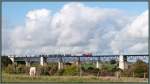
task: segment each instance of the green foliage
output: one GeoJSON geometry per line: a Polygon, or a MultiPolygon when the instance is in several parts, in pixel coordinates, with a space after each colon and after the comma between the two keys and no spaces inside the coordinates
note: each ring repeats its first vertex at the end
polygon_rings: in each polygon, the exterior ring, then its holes
{"type": "Polygon", "coordinates": [[[148,64],[147,64],[140,60],[136,60],[138,61],[134,64],[133,65],[133,69],[132,67],[134,74],[135,72],[135,76],[139,77],[143,77],[144,72],[145,73],[148,73],[148,64]]]}
{"type": "Polygon", "coordinates": [[[98,68],[88,67],[87,69],[83,67],[82,68],[83,75],[95,75],[96,76],[99,71],[99,69],[98,68]]]}
{"type": "Polygon", "coordinates": [[[73,66],[66,67],[63,72],[63,75],[72,75],[73,76],[78,74],[78,71],[76,66],[72,65],[73,66]]]}
{"type": "Polygon", "coordinates": [[[15,70],[14,65],[9,64],[5,69],[4,72],[11,74],[15,73],[15,70]]]}
{"type": "Polygon", "coordinates": [[[116,71],[118,71],[118,67],[117,64],[113,64],[106,62],[108,63],[102,64],[102,65],[100,69],[100,75],[103,76],[114,76],[116,71]]]}
{"type": "Polygon", "coordinates": [[[37,74],[42,75],[54,75],[57,71],[57,65],[46,65],[44,66],[37,66],[37,74]]]}
{"type": "Polygon", "coordinates": [[[101,71],[114,72],[117,70],[117,65],[113,64],[108,64],[110,63],[106,64],[103,64],[101,67],[101,71]]]}
{"type": "Polygon", "coordinates": [[[27,67],[24,65],[19,64],[16,68],[15,71],[17,74],[24,73],[26,73],[27,67]]]}
{"type": "MultiPolygon", "coordinates": [[[[38,76],[39,75],[50,75],[48,76],[57,75],[63,75],[72,76],[79,75],[79,68],[75,65],[70,65],[65,67],[64,69],[58,70],[58,65],[56,64],[48,64],[43,66],[35,65],[34,65],[36,68],[38,76]]],[[[106,63],[107,62],[103,63],[101,67],[100,68],[100,69],[95,68],[92,63],[88,63],[84,65],[84,63],[81,67],[82,76],[83,75],[98,75],[96,74],[100,73],[100,75],[105,76],[114,76],[116,71],[118,71],[119,70],[117,64],[113,62],[108,62],[106,63]]],[[[144,73],[146,74],[145,77],[148,77],[148,64],[140,60],[139,60],[135,63],[128,66],[130,67],[126,70],[122,71],[121,75],[123,76],[132,77],[134,73],[135,78],[136,77],[144,77],[144,73]]],[[[17,64],[19,65],[15,64],[8,64],[6,68],[5,66],[4,72],[11,74],[29,74],[29,71],[30,67],[26,67],[25,65],[17,64]]]]}
{"type": "Polygon", "coordinates": [[[57,71],[58,70],[57,65],[53,65],[49,71],[48,70],[49,75],[54,75],[57,71]]]}
{"type": "Polygon", "coordinates": [[[116,60],[110,60],[110,64],[116,64],[117,63],[116,60]]]}
{"type": "Polygon", "coordinates": [[[148,64],[147,64],[141,60],[137,60],[137,62],[133,64],[129,65],[129,66],[128,70],[126,70],[121,74],[124,76],[133,77],[131,76],[138,77],[144,77],[144,72],[145,74],[146,72],[146,76],[145,77],[148,77],[148,64]]]}
{"type": "Polygon", "coordinates": [[[64,69],[60,69],[62,70],[57,70],[56,74],[54,75],[62,76],[64,72],[64,69]]]}
{"type": "Polygon", "coordinates": [[[38,66],[37,69],[37,74],[42,75],[49,75],[48,71],[52,68],[49,66],[38,66]]]}
{"type": "Polygon", "coordinates": [[[4,72],[11,74],[21,74],[25,73],[28,74],[29,72],[29,67],[27,67],[24,65],[18,64],[20,65],[10,64],[5,68],[4,72]]]}
{"type": "Polygon", "coordinates": [[[30,68],[29,66],[25,66],[25,74],[29,74],[30,68]]]}
{"type": "Polygon", "coordinates": [[[1,56],[1,65],[2,69],[6,68],[9,64],[12,64],[12,61],[7,57],[9,56],[1,56]]]}
{"type": "Polygon", "coordinates": [[[84,63],[83,65],[82,63],[82,66],[84,69],[88,69],[90,67],[96,68],[94,67],[96,66],[91,63],[84,63]]]}

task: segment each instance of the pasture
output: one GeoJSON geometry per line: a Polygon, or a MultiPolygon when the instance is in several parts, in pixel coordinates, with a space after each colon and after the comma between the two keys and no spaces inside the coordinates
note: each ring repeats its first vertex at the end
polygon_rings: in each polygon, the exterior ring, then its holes
{"type": "Polygon", "coordinates": [[[140,78],[126,77],[122,77],[118,79],[115,77],[104,77],[88,76],[80,76],[82,77],[78,76],[42,76],[30,77],[29,75],[21,74],[11,74],[3,73],[2,76],[2,82],[148,82],[148,79],[146,78],[140,78]]]}

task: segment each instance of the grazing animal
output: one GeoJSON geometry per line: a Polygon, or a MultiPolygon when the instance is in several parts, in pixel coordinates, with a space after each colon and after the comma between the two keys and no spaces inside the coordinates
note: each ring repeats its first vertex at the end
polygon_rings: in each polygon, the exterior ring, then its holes
{"type": "Polygon", "coordinates": [[[36,74],[36,67],[30,67],[30,73],[29,71],[30,76],[35,76],[36,74]]]}

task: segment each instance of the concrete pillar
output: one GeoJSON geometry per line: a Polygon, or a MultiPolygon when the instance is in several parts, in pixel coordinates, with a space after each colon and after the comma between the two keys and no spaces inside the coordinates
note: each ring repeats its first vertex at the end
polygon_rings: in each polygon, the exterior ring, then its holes
{"type": "Polygon", "coordinates": [[[29,61],[25,61],[26,65],[26,66],[30,66],[30,62],[29,61]]]}
{"type": "Polygon", "coordinates": [[[63,64],[62,57],[60,57],[58,61],[58,67],[59,71],[61,69],[63,69],[63,64]]]}
{"type": "Polygon", "coordinates": [[[59,70],[63,69],[63,63],[59,61],[58,64],[58,68],[59,70]]]}
{"type": "Polygon", "coordinates": [[[47,61],[47,59],[43,56],[41,56],[40,59],[40,65],[43,66],[47,61]]]}
{"type": "Polygon", "coordinates": [[[8,56],[12,62],[13,63],[15,63],[15,56],[8,56]]]}
{"type": "Polygon", "coordinates": [[[30,58],[26,56],[25,62],[26,66],[30,66],[30,60],[29,62],[30,58]]]}
{"type": "Polygon", "coordinates": [[[75,64],[78,68],[79,65],[79,61],[76,61],[75,64]]]}
{"type": "Polygon", "coordinates": [[[120,55],[119,58],[119,68],[123,70],[128,68],[127,63],[127,57],[122,55],[120,55]]]}
{"type": "Polygon", "coordinates": [[[126,69],[128,69],[127,57],[128,56],[124,56],[125,68],[126,69]]]}
{"type": "Polygon", "coordinates": [[[96,62],[96,68],[100,68],[101,66],[100,62],[100,58],[99,56],[96,62]]]}
{"type": "Polygon", "coordinates": [[[78,65],[78,61],[76,61],[74,62],[77,67],[78,65]]]}
{"type": "Polygon", "coordinates": [[[80,57],[77,57],[76,66],[79,67],[80,65],[80,57]]]}
{"type": "Polygon", "coordinates": [[[119,68],[123,70],[124,70],[124,62],[123,55],[120,55],[119,58],[119,68]]]}
{"type": "Polygon", "coordinates": [[[42,55],[40,58],[40,65],[43,66],[44,64],[44,57],[42,55]]]}
{"type": "Polygon", "coordinates": [[[99,61],[97,59],[96,64],[96,68],[99,68],[99,61]]]}

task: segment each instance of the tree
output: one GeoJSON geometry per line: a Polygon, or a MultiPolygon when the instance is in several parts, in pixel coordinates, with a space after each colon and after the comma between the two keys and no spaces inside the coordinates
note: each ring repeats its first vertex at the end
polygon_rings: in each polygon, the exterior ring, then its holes
{"type": "Polygon", "coordinates": [[[133,64],[133,70],[132,70],[135,74],[135,76],[139,77],[143,77],[143,74],[146,73],[148,74],[148,64],[144,62],[141,60],[137,60],[135,64],[133,64]]]}
{"type": "Polygon", "coordinates": [[[143,60],[138,60],[133,64],[129,65],[129,67],[127,71],[126,69],[123,73],[124,76],[129,76],[140,77],[144,77],[145,72],[146,73],[145,77],[148,77],[148,64],[142,61],[143,60]]]}
{"type": "Polygon", "coordinates": [[[116,60],[110,60],[110,64],[116,64],[117,63],[116,60]]]}
{"type": "Polygon", "coordinates": [[[12,64],[12,61],[7,57],[9,56],[1,56],[1,63],[2,69],[6,67],[10,64],[12,64]]]}

